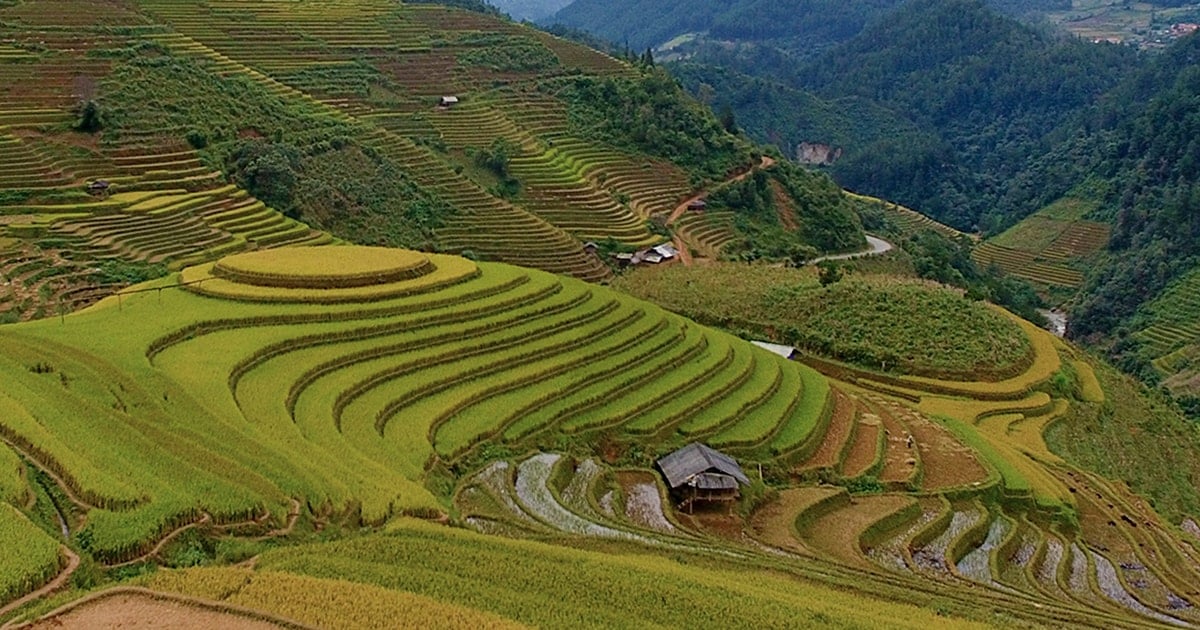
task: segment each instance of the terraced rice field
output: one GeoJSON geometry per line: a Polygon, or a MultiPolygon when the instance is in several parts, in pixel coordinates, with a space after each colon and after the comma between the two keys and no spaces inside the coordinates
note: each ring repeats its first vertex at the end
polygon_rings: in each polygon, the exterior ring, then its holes
{"type": "MultiPolygon", "coordinates": [[[[335,238],[282,215],[227,181],[186,142],[192,129],[176,125],[127,130],[116,140],[70,131],[79,102],[95,97],[131,50],[147,48],[202,64],[215,78],[249,79],[273,96],[356,129],[356,141],[402,166],[414,182],[458,210],[436,234],[439,248],[593,280],[608,278],[608,268],[583,249],[583,242],[610,239],[634,248],[661,241],[647,230],[647,218],[668,212],[691,193],[687,175],[674,165],[583,141],[569,135],[564,104],[538,90],[539,82],[580,72],[601,76],[633,76],[631,68],[607,56],[526,27],[459,10],[430,5],[403,6],[372,0],[296,5],[283,0],[250,5],[238,0],[201,4],[148,0],[95,10],[81,0],[32,0],[0,9],[0,79],[0,194],[0,231],[26,240],[52,239],[63,257],[87,267],[108,259],[185,266],[233,253],[280,246],[329,244],[335,238]],[[516,198],[498,197],[490,182],[463,171],[464,153],[487,147],[500,137],[513,143],[512,175],[523,183],[516,198]],[[522,45],[547,59],[545,67],[508,67],[494,59],[500,45],[522,45]],[[112,193],[90,198],[82,193],[89,181],[108,181],[112,193]],[[459,107],[436,108],[438,96],[459,95],[459,107]]],[[[16,287],[6,302],[17,320],[57,313],[58,305],[36,283],[16,287]]],[[[62,288],[104,295],[107,291],[82,282],[62,288]]],[[[697,247],[716,246],[700,233],[697,247]]],[[[90,302],[71,299],[71,308],[90,302]]]]}
{"type": "Polygon", "coordinates": [[[976,263],[985,267],[995,266],[1005,272],[1038,284],[1073,288],[1077,288],[1082,284],[1083,275],[1080,271],[1059,263],[1042,261],[1033,253],[1004,247],[987,242],[976,248],[971,254],[976,263]]]}
{"type": "Polygon", "coordinates": [[[222,524],[281,512],[291,496],[336,512],[352,508],[363,521],[378,523],[397,513],[433,513],[441,508],[419,481],[431,466],[455,466],[489,443],[529,445],[566,433],[585,443],[600,431],[667,447],[692,439],[710,439],[748,457],[771,458],[802,452],[821,423],[828,387],[815,371],[651,306],[581,282],[513,267],[476,264],[462,258],[333,246],[306,253],[295,249],[243,254],[192,268],[148,288],[182,286],[109,298],[90,312],[5,333],[2,362],[13,375],[0,400],[5,405],[4,438],[58,474],[90,514],[84,535],[94,555],[111,563],[134,559],[168,531],[203,518],[222,524]],[[106,441],[89,445],[69,438],[93,395],[99,395],[106,441]],[[120,473],[100,473],[97,466],[128,446],[120,473]],[[105,395],[107,374],[119,374],[120,387],[105,395]],[[67,395],[55,393],[61,379],[73,383],[67,395]]]}
{"type": "Polygon", "coordinates": [[[242,2],[215,3],[206,7],[149,1],[141,3],[152,15],[172,25],[179,33],[164,41],[178,53],[211,59],[227,72],[241,71],[306,99],[314,100],[341,114],[382,127],[372,144],[410,167],[417,180],[463,210],[439,235],[447,249],[591,279],[603,278],[607,271],[581,253],[581,241],[611,238],[634,247],[654,242],[643,223],[650,214],[666,211],[687,192],[686,178],[678,168],[581,141],[568,135],[561,103],[539,95],[535,82],[572,72],[606,75],[628,74],[629,68],[604,55],[520,26],[433,5],[412,5],[400,10],[377,1],[344,3],[335,8],[309,8],[298,14],[279,1],[255,7],[259,19],[252,31],[241,26],[242,2]],[[520,149],[510,170],[523,184],[522,196],[509,202],[487,193],[484,185],[461,174],[448,157],[410,140],[432,141],[453,150],[484,149],[501,137],[520,149]],[[489,37],[509,37],[545,51],[553,64],[530,70],[496,69],[474,59],[488,54],[489,37]],[[347,85],[333,69],[353,63],[367,64],[366,83],[347,85]],[[438,96],[457,95],[461,102],[452,108],[435,108],[438,96]]]}
{"type": "Polygon", "coordinates": [[[988,266],[995,265],[1005,272],[1045,286],[1076,288],[1082,283],[1082,269],[1086,269],[1086,262],[1107,246],[1111,230],[1110,226],[1086,219],[1098,206],[1093,202],[1069,198],[1064,198],[1027,218],[1003,233],[992,238],[975,250],[973,257],[978,264],[988,266]]]}
{"type": "Polygon", "coordinates": [[[104,52],[134,44],[136,36],[116,34],[112,26],[145,26],[147,19],[123,6],[98,10],[90,3],[62,0],[26,3],[0,10],[6,25],[0,29],[0,41],[17,54],[0,55],[0,190],[6,200],[0,206],[0,231],[22,240],[21,256],[29,259],[23,268],[10,258],[5,274],[7,289],[0,298],[0,312],[14,319],[53,316],[88,304],[118,288],[94,280],[93,268],[105,260],[175,263],[214,259],[226,253],[257,248],[328,243],[332,237],[279,214],[236,187],[224,184],[222,175],[204,164],[197,153],[169,130],[152,130],[118,143],[103,143],[68,129],[76,117],[70,112],[83,99],[94,98],[99,83],[115,66],[104,52]],[[108,181],[110,194],[90,197],[84,193],[87,183],[97,180],[108,181]],[[24,273],[37,267],[48,270],[40,274],[24,273]],[[227,222],[238,211],[242,222],[227,222]]]}
{"type": "Polygon", "coordinates": [[[1153,365],[1163,377],[1165,385],[1178,393],[1194,395],[1200,388],[1200,319],[1196,318],[1200,310],[1200,273],[1194,272],[1185,275],[1170,286],[1157,298],[1140,310],[1135,321],[1137,329],[1133,336],[1140,344],[1153,365]]]}
{"type": "MultiPolygon", "coordinates": [[[[651,243],[645,220],[667,214],[695,193],[681,168],[571,137],[564,107],[537,86],[578,72],[616,77],[632,72],[624,63],[529,28],[450,8],[366,0],[241,2],[31,0],[0,4],[0,310],[11,319],[42,319],[0,329],[0,603],[68,584],[83,554],[102,571],[159,561],[172,540],[196,531],[242,544],[339,523],[383,530],[345,540],[270,550],[247,567],[156,573],[141,582],[152,589],[218,601],[216,610],[259,609],[274,626],[394,627],[399,619],[426,628],[430,619],[464,626],[710,624],[715,620],[738,625],[940,625],[934,607],[1027,623],[1116,627],[1200,623],[1200,559],[1148,505],[1122,485],[1072,467],[1049,450],[1041,434],[1076,404],[1100,404],[1105,393],[1069,349],[1027,323],[1018,324],[1033,354],[991,381],[898,376],[811,357],[796,363],[643,302],[582,281],[608,277],[580,241],[611,238],[630,247],[651,243]],[[539,270],[434,254],[352,247],[270,208],[210,166],[180,128],[145,129],[110,142],[70,131],[72,108],[138,46],[199,62],[215,76],[247,79],[260,89],[354,129],[360,144],[404,166],[415,182],[460,211],[436,232],[441,247],[539,270]],[[738,457],[750,473],[787,488],[752,517],[745,537],[738,518],[722,510],[683,515],[650,466],[655,457],[689,442],[705,442],[738,457]],[[517,148],[508,168],[523,184],[516,195],[501,195],[463,157],[501,138],[517,148]],[[172,275],[129,290],[96,280],[109,260],[168,265],[172,275]],[[489,57],[493,38],[515,38],[544,66],[535,68],[489,57]],[[1069,363],[1081,374],[1081,389],[1069,400],[1047,385],[1069,363]],[[450,518],[481,532],[544,542],[506,540],[403,518],[450,518]],[[585,539],[601,552],[556,547],[545,540],[585,539]],[[83,188],[98,178],[111,188],[92,198],[83,188]],[[437,96],[460,95],[457,107],[435,108],[437,96]]],[[[985,243],[975,254],[1048,284],[1078,285],[1068,262],[1102,247],[1103,228],[1075,220],[1036,253],[985,243]]],[[[730,215],[694,212],[676,223],[687,246],[714,258],[734,237],[730,215]]],[[[1164,352],[1182,352],[1196,339],[1166,309],[1141,335],[1164,352]]],[[[888,210],[904,229],[960,234],[894,205],[888,210]]],[[[1171,302],[1188,306],[1189,284],[1181,283],[1171,302]]]]}
{"type": "MultiPolygon", "coordinates": [[[[844,369],[832,371],[842,379],[852,374],[855,384],[836,383],[828,416],[816,430],[823,437],[788,464],[794,479],[811,480],[783,492],[749,519],[750,531],[772,558],[788,558],[869,572],[874,584],[906,584],[914,588],[955,589],[969,583],[972,597],[1007,610],[1007,602],[1034,601],[1060,623],[1080,614],[1101,625],[1152,622],[1180,625],[1199,622],[1192,580],[1200,566],[1144,502],[1114,484],[1070,467],[1046,448],[1041,432],[1073,403],[1030,390],[1062,367],[1058,344],[1048,333],[1026,326],[1038,355],[1027,373],[1003,383],[954,383],[923,379],[892,379],[844,369]],[[816,478],[839,485],[810,485],[816,478]]],[[[609,488],[616,473],[590,461],[574,469],[567,458],[542,455],[536,469],[519,460],[467,480],[459,493],[459,507],[477,529],[514,536],[561,534],[621,539],[673,550],[695,549],[695,536],[713,535],[704,523],[722,516],[680,517],[681,526],[664,531],[630,519],[609,488]],[[560,503],[555,492],[570,487],[561,496],[591,498],[560,503]],[[547,486],[537,495],[522,489],[547,486]]],[[[763,554],[763,547],[709,545],[703,553],[763,554]]],[[[1081,396],[1097,401],[1093,382],[1081,396]]]]}
{"type": "MultiPolygon", "coordinates": [[[[433,470],[459,479],[453,498],[462,522],[484,533],[516,537],[570,537],[758,566],[867,589],[876,597],[947,601],[1002,610],[1019,618],[1125,627],[1149,621],[1193,623],[1199,565],[1146,504],[1115,484],[1071,467],[1048,452],[1040,432],[1075,403],[1032,390],[1061,368],[1060,348],[1050,334],[1023,326],[1037,355],[1026,373],[997,384],[879,376],[843,366],[835,383],[802,365],[601,287],[546,273],[448,256],[355,246],[245,253],[197,266],[64,319],[11,326],[0,335],[0,368],[5,376],[0,433],[21,457],[44,468],[86,522],[71,540],[103,563],[117,565],[146,556],[183,528],[254,524],[258,531],[290,520],[343,518],[377,526],[405,514],[436,516],[446,507],[425,483],[433,470]],[[602,443],[650,459],[690,441],[711,443],[794,484],[751,519],[751,540],[722,534],[726,512],[680,513],[655,472],[562,455],[561,445],[602,443]]],[[[293,618],[318,619],[314,601],[268,595],[284,583],[240,570],[235,586],[198,590],[208,577],[160,582],[158,588],[219,599],[293,618]]],[[[260,564],[323,579],[361,580],[361,575],[280,553],[260,564]]],[[[34,587],[62,565],[50,537],[42,558],[19,563],[30,576],[16,592],[34,587]]],[[[0,490],[20,498],[26,482],[0,459],[0,490]]],[[[415,591],[511,618],[512,609],[447,598],[444,591],[415,591]]],[[[379,591],[380,610],[395,596],[379,591]]]]}

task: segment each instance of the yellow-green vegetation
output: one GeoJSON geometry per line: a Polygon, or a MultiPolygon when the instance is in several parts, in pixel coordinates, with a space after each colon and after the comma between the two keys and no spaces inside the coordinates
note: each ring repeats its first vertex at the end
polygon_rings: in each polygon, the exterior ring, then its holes
{"type": "Polygon", "coordinates": [[[343,288],[403,281],[426,275],[435,268],[426,255],[417,252],[376,247],[341,247],[316,255],[304,248],[289,248],[263,253],[257,252],[226,257],[213,266],[213,274],[238,283],[272,287],[321,289],[343,288]]]}
{"type": "Polygon", "coordinates": [[[58,571],[63,561],[60,556],[58,544],[24,516],[21,512],[9,504],[0,502],[0,548],[4,549],[0,557],[0,601],[7,601],[32,590],[50,580],[58,571]]]}
{"type": "Polygon", "coordinates": [[[520,628],[527,626],[463,605],[449,604],[427,596],[344,579],[324,579],[283,572],[226,568],[222,569],[196,569],[158,573],[145,583],[154,590],[203,598],[270,613],[316,627],[334,630],[405,628],[480,628],[497,629],[520,628]]]}
{"type": "Polygon", "coordinates": [[[28,493],[28,487],[24,477],[24,465],[14,452],[6,445],[0,443],[0,502],[7,502],[20,505],[28,493]]]}
{"type": "Polygon", "coordinates": [[[1099,381],[1093,368],[1087,361],[1081,360],[1072,360],[1071,365],[1079,381],[1080,393],[1080,397],[1084,402],[1093,403],[1101,403],[1105,402],[1106,397],[1102,386],[1099,381]]]}
{"type": "Polygon", "coordinates": [[[1086,262],[1102,250],[1108,242],[1111,229],[1107,224],[1085,219],[1099,207],[1096,202],[1073,198],[1064,198],[1039,211],[1002,233],[992,238],[975,250],[973,257],[978,264],[985,266],[995,265],[1005,272],[1043,286],[1075,288],[1081,284],[1086,262]]]}
{"type": "Polygon", "coordinates": [[[878,276],[852,276],[823,288],[815,270],[736,264],[718,264],[689,267],[679,266],[637,270],[616,280],[616,287],[638,297],[654,301],[698,321],[797,347],[805,351],[876,370],[968,381],[1005,379],[1025,372],[1033,360],[1033,348],[1018,323],[1003,314],[963,297],[960,292],[927,282],[878,276]]]}
{"type": "MultiPolygon", "coordinates": [[[[534,627],[673,627],[720,623],[741,627],[966,627],[971,624],[940,618],[930,609],[861,598],[804,580],[732,566],[691,565],[652,555],[582,551],[533,542],[507,540],[407,521],[395,524],[387,534],[269,552],[260,558],[256,575],[279,571],[371,585],[392,591],[411,592],[462,607],[484,611],[534,627]]],[[[180,578],[171,578],[168,589],[180,586],[180,578]]]]}
{"type": "MultiPolygon", "coordinates": [[[[192,291],[208,296],[241,301],[290,303],[359,303],[385,300],[456,284],[479,271],[474,263],[460,257],[409,253],[400,267],[386,264],[378,271],[360,271],[352,268],[345,274],[309,273],[302,268],[295,274],[282,273],[293,254],[280,258],[280,253],[302,252],[305,257],[321,259],[323,255],[314,255],[305,249],[293,248],[239,255],[239,264],[251,263],[256,268],[278,270],[272,273],[247,271],[243,268],[223,262],[187,268],[179,278],[192,291]]],[[[332,247],[329,265],[336,266],[340,260],[355,259],[352,252],[359,252],[360,269],[371,269],[374,248],[332,247]]]]}
{"type": "MultiPolygon", "coordinates": [[[[422,484],[430,467],[452,466],[493,438],[514,448],[556,439],[558,428],[570,426],[582,445],[595,430],[628,438],[645,433],[640,423],[653,419],[658,439],[639,439],[662,450],[685,440],[671,430],[688,419],[691,440],[715,436],[750,457],[769,459],[798,449],[820,424],[828,394],[824,379],[810,370],[607,289],[539,272],[445,256],[408,253],[385,257],[387,267],[426,259],[428,275],[353,288],[298,289],[257,286],[219,279],[177,287],[197,269],[147,285],[162,291],[133,291],[64,320],[26,324],[0,334],[5,435],[55,472],[92,509],[76,541],[105,562],[133,559],[170,530],[206,517],[226,524],[282,511],[291,496],[321,512],[352,511],[363,520],[378,523],[397,513],[433,514],[444,507],[422,484]],[[259,299],[287,292],[290,301],[276,304],[259,299]],[[221,282],[240,291],[218,292],[221,282]],[[519,433],[500,435],[520,424],[519,433]]],[[[285,257],[271,251],[243,255],[225,266],[268,273],[281,285],[312,285],[312,271],[345,266],[352,272],[381,259],[372,248],[337,247],[305,252],[327,263],[308,262],[289,275],[285,257]]]]}

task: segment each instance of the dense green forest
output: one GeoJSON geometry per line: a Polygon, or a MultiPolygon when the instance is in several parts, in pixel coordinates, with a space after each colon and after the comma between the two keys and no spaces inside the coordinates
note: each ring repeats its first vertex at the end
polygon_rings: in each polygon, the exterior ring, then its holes
{"type": "Polygon", "coordinates": [[[570,3],[570,0],[489,0],[489,3],[516,20],[538,21],[549,17],[570,3]]]}
{"type": "MultiPolygon", "coordinates": [[[[813,0],[769,4],[752,1],[693,3],[687,11],[639,0],[608,3],[580,0],[557,15],[564,23],[633,47],[660,44],[686,32],[708,33],[693,40],[678,40],[658,54],[684,87],[754,139],[777,146],[786,155],[797,158],[800,145],[820,145],[824,167],[842,186],[907,205],[963,230],[995,234],[1064,196],[1087,200],[1097,208],[1088,218],[1113,225],[1107,252],[1090,270],[1077,297],[1068,302],[1072,335],[1108,352],[1121,366],[1153,383],[1158,377],[1134,332],[1149,319],[1141,309],[1173,282],[1200,264],[1200,36],[1185,37],[1161,52],[1139,51],[1131,46],[1091,43],[1029,20],[1029,16],[1069,8],[1063,3],[1016,0],[925,0],[830,3],[813,0]]],[[[1180,2],[1157,2],[1156,7],[1177,6],[1180,2]]]]}
{"type": "Polygon", "coordinates": [[[680,35],[704,31],[714,39],[735,40],[783,40],[787,48],[822,47],[853,37],[873,18],[900,4],[902,0],[792,0],[785,2],[766,0],[578,0],[544,21],[574,27],[597,35],[615,43],[638,49],[658,46],[680,35]]]}

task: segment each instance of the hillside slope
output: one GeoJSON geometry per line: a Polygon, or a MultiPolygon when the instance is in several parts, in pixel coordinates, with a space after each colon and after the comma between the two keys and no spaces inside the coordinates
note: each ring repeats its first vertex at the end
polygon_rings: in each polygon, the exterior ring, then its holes
{"type": "Polygon", "coordinates": [[[715,118],[654,69],[636,66],[491,15],[432,5],[404,5],[367,0],[339,4],[115,2],[104,12],[70,0],[29,0],[0,6],[0,70],[8,80],[0,99],[0,161],[10,173],[0,178],[0,212],[7,237],[0,246],[20,259],[0,271],[11,286],[0,300],[14,320],[53,315],[104,295],[94,284],[121,285],[120,279],[90,273],[100,259],[178,267],[242,250],[339,240],[450,251],[596,280],[609,277],[607,265],[582,246],[588,240],[633,250],[663,243],[670,232],[650,224],[699,190],[755,165],[754,147],[723,130],[715,118]],[[453,106],[438,106],[444,95],[458,99],[453,106]]]}
{"type": "MultiPolygon", "coordinates": [[[[419,593],[428,607],[460,606],[538,624],[548,619],[512,608],[521,596],[475,597],[415,576],[463,565],[482,579],[491,566],[470,561],[484,548],[492,559],[513,545],[401,523],[381,537],[354,534],[410,515],[451,519],[485,533],[635,549],[743,571],[763,570],[849,589],[853,596],[912,602],[980,620],[998,609],[1021,620],[1137,628],[1146,621],[1192,621],[1197,566],[1175,525],[1200,511],[1196,490],[1174,480],[1195,473],[1196,436],[1130,389],[1045,332],[996,309],[984,318],[1028,342],[1028,355],[985,381],[970,364],[957,381],[890,373],[805,354],[799,363],[611,290],[539,271],[405,250],[344,246],[235,254],[140,286],[58,321],[29,322],[0,330],[3,414],[0,488],[11,513],[0,532],[40,532],[28,556],[7,556],[8,598],[78,570],[77,556],[115,579],[155,563],[236,562],[275,546],[289,547],[256,560],[263,569],[343,581],[344,597],[368,596],[385,607],[419,593]],[[756,543],[728,534],[737,517],[685,511],[664,497],[650,466],[657,456],[693,440],[723,448],[781,490],[749,521],[756,543]],[[1103,421],[1115,412],[1146,429],[1097,451],[1075,443],[1068,461],[1045,443],[1061,422],[1100,441],[1120,432],[1103,421]],[[1122,475],[1155,498],[1161,517],[1127,487],[1099,477],[1076,461],[1105,469],[1148,447],[1171,466],[1127,465],[1122,475]],[[413,535],[442,550],[439,568],[420,552],[400,540],[413,535]],[[294,547],[315,533],[330,546],[294,547]]],[[[310,582],[237,570],[149,580],[164,590],[224,599],[286,616],[315,614],[308,599],[280,593],[274,584],[310,582]]],[[[613,578],[612,587],[628,592],[631,584],[674,569],[654,559],[639,572],[613,578]]],[[[566,553],[541,545],[527,548],[536,567],[566,553]]],[[[591,604],[567,597],[554,615],[585,615],[591,604]]],[[[796,606],[782,591],[769,597],[777,605],[796,606]]],[[[866,614],[850,604],[833,618],[866,614]]],[[[736,601],[758,601],[752,593],[737,591],[736,601]]]]}
{"type": "Polygon", "coordinates": [[[194,268],[59,322],[32,323],[0,334],[6,377],[4,437],[64,480],[73,496],[92,509],[76,540],[99,559],[116,563],[140,556],[163,533],[205,515],[219,523],[283,513],[290,497],[325,515],[350,511],[367,523],[380,523],[396,513],[432,514],[442,508],[422,483],[430,471],[449,471],[501,444],[516,450],[566,437],[587,444],[600,431],[666,449],[684,439],[673,431],[682,420],[703,421],[706,428],[690,434],[755,457],[775,457],[799,449],[821,419],[828,385],[815,372],[600,287],[515,267],[476,264],[461,258],[373,248],[335,247],[311,252],[297,248],[239,255],[194,268]],[[722,440],[723,432],[739,427],[761,437],[750,441],[722,440]],[[738,405],[709,407],[717,395],[738,405]],[[92,431],[79,432],[79,422],[91,422],[92,431]]]}

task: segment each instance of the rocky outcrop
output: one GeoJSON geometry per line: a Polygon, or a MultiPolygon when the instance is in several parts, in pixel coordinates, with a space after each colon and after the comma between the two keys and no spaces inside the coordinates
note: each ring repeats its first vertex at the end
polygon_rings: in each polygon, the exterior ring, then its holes
{"type": "Polygon", "coordinates": [[[817,143],[800,143],[796,149],[796,157],[798,162],[807,165],[831,165],[841,157],[843,152],[841,148],[833,147],[829,145],[817,143]]]}

